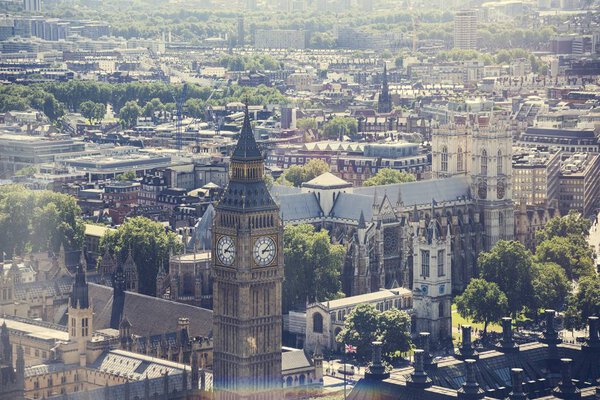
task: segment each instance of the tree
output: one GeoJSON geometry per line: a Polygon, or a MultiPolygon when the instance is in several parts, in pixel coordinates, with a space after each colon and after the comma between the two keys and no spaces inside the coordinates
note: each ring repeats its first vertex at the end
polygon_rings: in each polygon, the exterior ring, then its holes
{"type": "Polygon", "coordinates": [[[341,284],[340,280],[342,264],[345,256],[344,246],[332,244],[327,230],[316,231],[314,226],[306,224],[292,226],[286,226],[284,234],[285,277],[283,290],[286,295],[284,299],[284,312],[309,302],[330,300],[341,296],[341,284]]]}
{"type": "Polygon", "coordinates": [[[481,277],[487,281],[496,283],[501,291],[506,295],[508,302],[508,308],[514,318],[525,306],[533,306],[533,290],[532,281],[533,277],[532,256],[530,252],[518,241],[505,241],[501,240],[488,252],[484,252],[479,255],[478,262],[481,273],[481,277]]]}
{"type": "Polygon", "coordinates": [[[401,310],[393,308],[383,312],[379,311],[371,304],[361,304],[354,308],[345,319],[343,328],[336,338],[337,342],[352,345],[357,348],[357,357],[364,359],[368,358],[371,353],[371,342],[378,340],[383,341],[383,353],[391,358],[399,357],[400,353],[407,351],[411,348],[410,331],[410,318],[407,313],[401,310]]]}
{"type": "Polygon", "coordinates": [[[81,218],[81,211],[74,197],[49,191],[32,191],[17,185],[6,185],[1,187],[0,194],[0,250],[11,256],[15,253],[21,255],[28,251],[48,251],[57,252],[62,244],[67,251],[79,251],[83,243],[84,233],[84,224],[81,218]]]}
{"type": "Polygon", "coordinates": [[[89,124],[92,124],[92,120],[94,119],[95,115],[95,111],[96,103],[95,103],[91,101],[85,101],[80,104],[80,111],[81,115],[89,121],[89,124]]]}
{"type": "Polygon", "coordinates": [[[132,170],[131,170],[124,173],[117,175],[116,178],[119,181],[131,181],[136,179],[137,177],[136,172],[132,170]]]}
{"type": "Polygon", "coordinates": [[[561,310],[565,303],[566,299],[570,292],[570,284],[566,274],[562,267],[552,262],[547,262],[543,263],[534,263],[533,291],[536,301],[536,309],[550,309],[561,310]]]}
{"type": "Polygon", "coordinates": [[[555,263],[564,269],[569,280],[578,279],[582,276],[594,274],[595,269],[592,250],[585,240],[580,240],[572,235],[566,237],[554,236],[541,242],[536,248],[536,257],[539,261],[555,263]]]}
{"type": "Polygon", "coordinates": [[[567,302],[568,306],[566,316],[568,328],[581,328],[585,326],[588,317],[600,315],[600,276],[597,275],[582,277],[574,294],[570,296],[567,302]]]}
{"type": "Polygon", "coordinates": [[[536,232],[536,239],[538,243],[556,236],[561,237],[573,237],[580,245],[587,240],[591,226],[591,222],[587,219],[583,218],[581,214],[575,211],[571,211],[565,216],[552,218],[545,226],[544,228],[536,232]]]}
{"type": "Polygon", "coordinates": [[[323,126],[323,136],[328,139],[337,139],[343,136],[347,136],[352,137],[356,135],[358,130],[358,127],[356,119],[349,117],[336,117],[326,122],[323,126]]]}
{"type": "Polygon", "coordinates": [[[463,293],[455,298],[458,313],[464,318],[475,322],[484,324],[483,337],[485,338],[487,334],[487,329],[489,324],[499,322],[506,314],[508,310],[508,301],[506,296],[500,289],[496,283],[487,281],[483,279],[474,278],[470,282],[463,293]]]}
{"type": "Polygon", "coordinates": [[[94,108],[94,120],[97,122],[101,122],[105,115],[107,110],[105,105],[101,103],[96,103],[95,107],[94,108]]]}
{"type": "Polygon", "coordinates": [[[127,128],[134,126],[137,122],[137,121],[141,114],[141,109],[138,105],[136,101],[128,101],[121,109],[119,115],[120,120],[122,125],[127,128]]]}
{"type": "Polygon", "coordinates": [[[299,187],[305,182],[309,181],[322,174],[329,171],[329,165],[324,161],[320,159],[311,159],[309,162],[302,166],[294,165],[288,168],[279,179],[279,183],[284,183],[283,180],[286,180],[294,186],[299,187]]]}
{"type": "Polygon", "coordinates": [[[296,125],[299,130],[307,131],[312,129],[313,130],[317,128],[317,126],[316,121],[312,118],[302,118],[297,121],[296,125]]]}
{"type": "Polygon", "coordinates": [[[159,98],[153,98],[153,99],[146,103],[143,109],[143,116],[148,117],[153,117],[156,112],[161,112],[164,108],[164,106],[159,98]]]}
{"type": "Polygon", "coordinates": [[[363,182],[363,186],[374,186],[391,184],[408,182],[412,182],[416,180],[415,176],[412,174],[407,172],[395,170],[390,168],[383,168],[378,171],[375,175],[363,182]]]}
{"type": "Polygon", "coordinates": [[[204,116],[204,103],[202,100],[198,99],[189,99],[185,102],[184,106],[189,116],[195,118],[203,118],[204,116]]]}
{"type": "Polygon", "coordinates": [[[103,250],[107,247],[111,253],[116,254],[120,260],[125,260],[130,247],[133,258],[138,268],[139,284],[139,289],[141,293],[154,296],[156,289],[156,277],[160,264],[167,260],[172,249],[177,253],[182,246],[175,232],[167,232],[162,224],[143,217],[135,217],[126,220],[117,230],[108,232],[101,240],[101,246],[103,250]]]}

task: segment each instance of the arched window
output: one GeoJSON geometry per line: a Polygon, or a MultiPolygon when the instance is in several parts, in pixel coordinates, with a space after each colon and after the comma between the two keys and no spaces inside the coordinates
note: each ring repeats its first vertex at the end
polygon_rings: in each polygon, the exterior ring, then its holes
{"type": "Polygon", "coordinates": [[[497,174],[500,175],[503,173],[503,168],[502,151],[500,150],[498,151],[497,166],[497,174]]]}
{"type": "Polygon", "coordinates": [[[301,374],[299,378],[299,383],[300,385],[304,385],[306,380],[305,375],[303,374],[301,374]]]}
{"type": "Polygon", "coordinates": [[[440,302],[438,306],[438,314],[439,318],[443,318],[445,315],[444,303],[442,302],[440,302]]]}
{"type": "Polygon", "coordinates": [[[484,149],[483,148],[481,155],[481,175],[486,176],[487,176],[487,172],[488,158],[487,151],[484,149]]]}
{"type": "Polygon", "coordinates": [[[316,333],[323,333],[323,318],[321,314],[320,313],[317,313],[313,314],[313,332],[316,333]]]}
{"type": "Polygon", "coordinates": [[[293,383],[293,381],[292,377],[290,377],[288,376],[286,380],[286,385],[289,387],[291,387],[293,383]]]}
{"type": "Polygon", "coordinates": [[[500,239],[501,239],[505,238],[506,234],[504,219],[504,216],[502,212],[500,212],[498,216],[499,230],[500,239]]]}
{"type": "Polygon", "coordinates": [[[448,171],[448,150],[446,146],[444,146],[442,147],[441,156],[441,171],[446,172],[448,171]]]}
{"type": "Polygon", "coordinates": [[[461,147],[458,147],[457,156],[457,171],[460,172],[464,170],[464,159],[463,152],[461,147]]]}

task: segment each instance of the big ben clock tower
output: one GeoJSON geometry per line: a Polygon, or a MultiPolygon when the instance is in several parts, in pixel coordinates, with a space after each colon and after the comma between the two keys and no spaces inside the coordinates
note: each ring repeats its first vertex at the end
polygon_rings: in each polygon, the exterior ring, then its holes
{"type": "Polygon", "coordinates": [[[277,390],[281,385],[282,308],[283,254],[283,228],[278,209],[263,180],[264,170],[264,160],[255,140],[246,107],[244,123],[237,146],[231,158],[229,183],[215,211],[213,234],[213,320],[214,354],[213,366],[214,388],[218,399],[277,399],[281,393],[277,390]]]}

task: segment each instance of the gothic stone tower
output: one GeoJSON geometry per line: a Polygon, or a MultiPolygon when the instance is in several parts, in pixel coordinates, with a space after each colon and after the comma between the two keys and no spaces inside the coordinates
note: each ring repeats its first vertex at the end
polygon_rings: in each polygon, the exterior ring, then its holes
{"type": "Polygon", "coordinates": [[[450,226],[447,227],[446,236],[442,237],[441,226],[435,218],[431,218],[427,226],[419,222],[413,222],[414,231],[413,244],[413,294],[415,314],[416,332],[429,332],[434,342],[444,341],[451,337],[451,292],[452,288],[451,273],[451,241],[450,226]]]}
{"type": "Polygon", "coordinates": [[[85,367],[87,362],[87,357],[86,350],[87,342],[91,340],[93,329],[93,308],[89,301],[88,286],[85,276],[85,272],[83,266],[79,265],[76,273],[68,306],[68,320],[69,338],[77,343],[80,362],[81,367],[85,367]]]}
{"type": "Polygon", "coordinates": [[[214,385],[218,399],[277,399],[280,394],[277,388],[281,387],[281,379],[283,248],[283,228],[278,209],[263,181],[264,159],[255,141],[247,109],[240,137],[231,159],[230,181],[219,203],[215,208],[212,254],[214,277],[213,283],[214,385]]]}
{"type": "Polygon", "coordinates": [[[484,245],[487,250],[491,249],[498,240],[512,240],[514,235],[514,207],[512,199],[512,136],[509,128],[500,121],[491,121],[485,117],[479,117],[472,133],[472,168],[470,172],[471,178],[471,190],[483,215],[484,233],[484,245]]]}

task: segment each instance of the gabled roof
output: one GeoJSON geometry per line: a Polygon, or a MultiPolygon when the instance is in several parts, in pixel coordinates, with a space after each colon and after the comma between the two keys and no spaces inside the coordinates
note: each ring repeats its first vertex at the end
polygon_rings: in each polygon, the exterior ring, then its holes
{"type": "MultiPolygon", "coordinates": [[[[159,334],[176,331],[179,317],[190,318],[190,335],[208,337],[212,335],[212,311],[198,307],[131,292],[125,292],[125,298],[122,315],[128,319],[132,326],[132,333],[143,336],[159,334]]],[[[110,328],[113,303],[113,288],[95,284],[88,284],[90,298],[94,312],[94,330],[110,328]]]]}
{"type": "Polygon", "coordinates": [[[374,197],[366,195],[349,193],[340,193],[338,196],[330,213],[330,217],[335,218],[358,221],[362,212],[364,213],[364,217],[367,222],[371,221],[373,216],[373,211],[372,206],[374,197]]]}
{"type": "Polygon", "coordinates": [[[353,189],[353,193],[370,196],[373,200],[375,193],[386,193],[390,199],[396,199],[401,198],[404,206],[431,204],[433,198],[436,202],[454,201],[464,198],[470,198],[469,189],[470,185],[467,177],[463,176],[429,180],[387,185],[364,187],[358,187],[353,189]]]}
{"type": "Polygon", "coordinates": [[[294,221],[303,220],[321,217],[323,212],[317,199],[314,193],[301,193],[283,196],[280,206],[280,212],[284,221],[294,221]]]}

